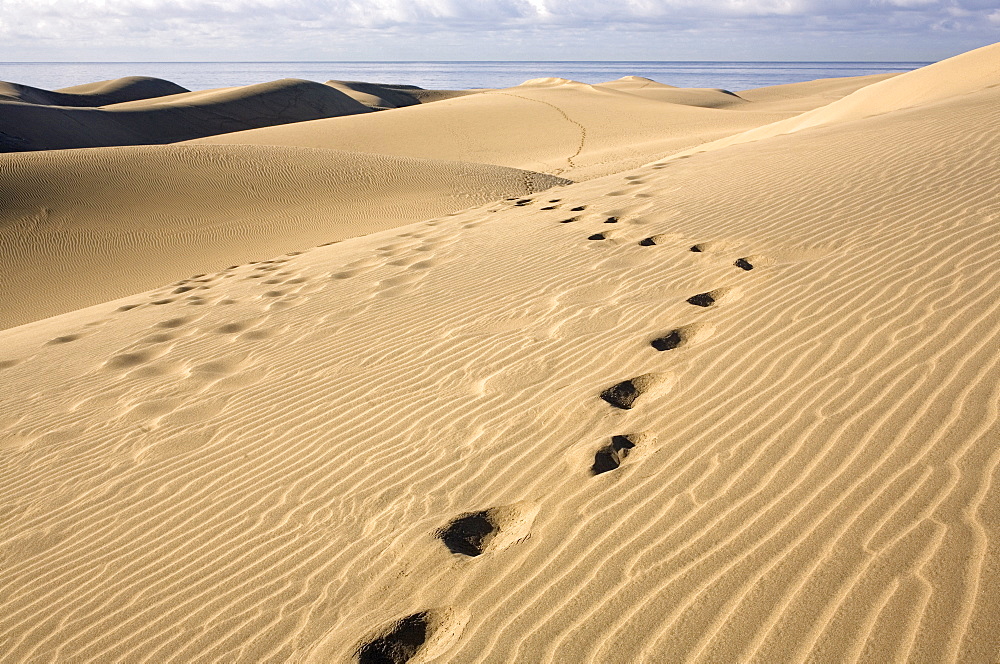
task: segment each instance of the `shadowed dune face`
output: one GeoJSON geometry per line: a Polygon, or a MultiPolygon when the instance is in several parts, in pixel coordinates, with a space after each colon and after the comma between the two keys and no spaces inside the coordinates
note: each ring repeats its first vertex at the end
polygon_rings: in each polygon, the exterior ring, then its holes
{"type": "Polygon", "coordinates": [[[420,88],[416,86],[380,84],[351,81],[329,80],[326,84],[339,90],[363,104],[377,110],[384,110],[399,108],[475,94],[485,91],[480,89],[472,90],[429,90],[420,88]]]}
{"type": "Polygon", "coordinates": [[[187,92],[188,90],[172,82],[150,77],[132,76],[51,91],[13,83],[0,82],[0,101],[16,101],[33,104],[78,107],[93,107],[164,96],[187,92]]]}
{"type": "Polygon", "coordinates": [[[294,79],[284,79],[273,82],[234,88],[193,92],[181,92],[104,105],[99,108],[76,108],[58,105],[25,104],[14,101],[0,103],[0,151],[19,151],[169,143],[217,134],[309,120],[372,112],[369,108],[336,89],[319,83],[294,79]]]}
{"type": "MultiPolygon", "coordinates": [[[[201,273],[111,302],[0,331],[0,662],[504,662],[573,663],[994,662],[999,647],[1000,500],[1000,75],[989,77],[996,50],[960,59],[965,81],[943,97],[929,86],[948,63],[898,84],[890,98],[863,95],[865,109],[898,103],[895,92],[920,88],[936,97],[869,116],[832,103],[822,123],[577,183],[497,167],[286,147],[183,145],[6,155],[0,162],[0,193],[36,210],[7,223],[30,241],[9,243],[15,260],[27,245],[49,247],[23,266],[42,265],[20,293],[55,293],[52,283],[110,274],[92,266],[57,275],[50,254],[74,255],[74,222],[85,227],[100,261],[148,234],[171,249],[146,261],[169,263],[214,247],[260,246],[272,227],[321,245],[201,273]],[[315,238],[356,212],[373,232],[330,243],[315,238]],[[452,195],[460,211],[391,228],[379,225],[426,212],[452,195]],[[478,196],[508,187],[525,191],[477,206],[478,196]]],[[[530,94],[621,95],[567,82],[545,81],[523,87],[530,94]]],[[[426,112],[416,105],[377,115],[426,112]]]]}

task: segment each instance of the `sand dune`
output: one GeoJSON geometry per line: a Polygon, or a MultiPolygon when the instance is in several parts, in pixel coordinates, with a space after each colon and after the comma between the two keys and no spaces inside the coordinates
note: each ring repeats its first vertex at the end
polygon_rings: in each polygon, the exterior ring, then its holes
{"type": "Polygon", "coordinates": [[[153,146],[11,154],[0,159],[0,195],[5,201],[0,217],[0,327],[8,327],[120,297],[194,274],[368,233],[503,198],[531,193],[561,182],[558,178],[496,167],[309,149],[244,146],[153,146]]]}
{"type": "MultiPolygon", "coordinates": [[[[949,76],[949,63],[888,80],[893,98],[830,106],[823,123],[645,166],[189,279],[0,332],[0,660],[7,662],[640,662],[658,663],[893,662],[993,663],[997,655],[1000,471],[1000,179],[1000,76],[967,82],[961,92],[914,103],[907,91],[949,76]]],[[[287,155],[249,170],[267,176],[243,181],[248,215],[268,197],[249,184],[319,172],[327,151],[302,149],[233,147],[240,155],[287,155]]],[[[620,105],[624,93],[555,82],[525,93],[537,104],[550,94],[620,105]]],[[[223,163],[223,148],[170,146],[141,149],[175,156],[181,172],[198,160],[223,163]]],[[[485,94],[340,121],[413,114],[492,98],[485,94]]],[[[125,167],[103,150],[79,187],[125,167]]],[[[378,192],[379,183],[360,168],[358,190],[378,192]]],[[[27,154],[19,169],[60,155],[27,154]]],[[[785,90],[771,90],[779,103],[800,104],[785,90]]],[[[981,55],[957,61],[983,67],[981,55]]]]}
{"type": "Polygon", "coordinates": [[[0,101],[17,101],[35,104],[78,107],[93,107],[188,92],[185,88],[166,80],[149,77],[133,76],[50,91],[14,83],[0,82],[0,101]]]}
{"type": "Polygon", "coordinates": [[[713,150],[740,143],[759,140],[783,134],[860,119],[904,109],[925,106],[978,92],[1000,83],[1000,44],[993,44],[862,88],[837,101],[792,118],[719,140],[694,149],[679,152],[676,156],[689,155],[696,151],[713,150]]]}
{"type": "Polygon", "coordinates": [[[227,132],[350,114],[369,113],[373,110],[337,90],[323,84],[295,79],[282,80],[235,88],[180,93],[107,105],[100,108],[77,108],[0,101],[0,151],[47,150],[57,149],[169,143],[227,132]]]}
{"type": "Polygon", "coordinates": [[[793,116],[814,105],[828,102],[833,86],[843,95],[872,81],[868,80],[803,85],[800,98],[762,95],[759,101],[751,104],[726,91],[679,89],[633,78],[601,85],[590,85],[560,78],[540,78],[506,90],[493,90],[423,106],[411,106],[388,113],[310,122],[210,137],[198,143],[312,146],[404,156],[485,163],[536,171],[582,180],[627,170],[666,154],[793,116]]]}
{"type": "Polygon", "coordinates": [[[429,90],[407,85],[392,85],[368,83],[363,82],[330,80],[326,84],[342,92],[368,107],[378,110],[384,110],[398,108],[474,94],[483,90],[429,90]]]}

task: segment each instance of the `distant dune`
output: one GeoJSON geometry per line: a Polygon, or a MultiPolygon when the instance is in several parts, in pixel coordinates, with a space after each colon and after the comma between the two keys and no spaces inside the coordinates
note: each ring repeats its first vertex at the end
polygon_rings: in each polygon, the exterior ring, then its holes
{"type": "Polygon", "coordinates": [[[536,171],[582,180],[633,168],[656,157],[796,115],[802,111],[828,102],[831,95],[845,94],[881,78],[858,78],[849,82],[833,81],[824,84],[801,84],[799,96],[786,90],[772,99],[765,92],[749,102],[732,93],[719,90],[680,89],[629,76],[622,80],[594,86],[558,78],[537,79],[509,89],[485,91],[428,105],[411,105],[391,112],[302,123],[209,137],[200,143],[291,145],[321,147],[415,157],[487,163],[536,171]]]}
{"type": "MultiPolygon", "coordinates": [[[[0,154],[0,316],[0,394],[0,662],[6,664],[140,662],[343,664],[997,664],[1000,640],[1000,55],[998,44],[899,76],[829,80],[752,90],[680,89],[633,76],[597,86],[551,78],[426,104],[408,104],[405,86],[340,85],[351,104],[392,109],[241,132],[185,144],[0,154]]],[[[246,88],[125,102],[111,117],[238,102],[246,88]]]]}
{"type": "Polygon", "coordinates": [[[369,108],[330,86],[298,79],[284,79],[278,81],[241,87],[163,95],[104,105],[99,108],[84,108],[0,100],[0,151],[49,150],[54,149],[171,143],[210,135],[314,119],[373,112],[369,108]]]}
{"type": "Polygon", "coordinates": [[[0,101],[17,101],[35,104],[76,107],[93,107],[189,92],[185,88],[166,80],[148,77],[133,76],[71,87],[53,91],[12,83],[0,82],[0,101]]]}
{"type": "Polygon", "coordinates": [[[363,82],[330,80],[326,84],[339,90],[363,104],[377,110],[384,110],[409,106],[479,93],[484,90],[428,90],[408,85],[392,85],[368,83],[363,82]]]}

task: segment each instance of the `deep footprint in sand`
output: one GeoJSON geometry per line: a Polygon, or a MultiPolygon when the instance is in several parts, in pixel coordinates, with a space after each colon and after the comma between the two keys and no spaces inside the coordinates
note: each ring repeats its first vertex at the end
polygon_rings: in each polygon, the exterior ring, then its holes
{"type": "Polygon", "coordinates": [[[404,664],[418,657],[423,661],[434,658],[452,645],[461,633],[466,621],[449,609],[432,609],[411,614],[394,621],[382,628],[357,647],[354,653],[355,660],[361,664],[404,664]]]}
{"type": "Polygon", "coordinates": [[[602,447],[595,453],[593,463],[590,470],[594,476],[616,470],[631,456],[635,456],[638,447],[648,448],[651,443],[655,442],[655,436],[646,432],[613,436],[610,442],[602,447]]]}
{"type": "Polygon", "coordinates": [[[671,376],[657,373],[647,373],[618,383],[604,390],[600,395],[603,400],[617,408],[627,410],[632,409],[640,399],[659,394],[668,390],[671,384],[671,376]]]}
{"type": "Polygon", "coordinates": [[[520,503],[512,505],[500,506],[481,511],[461,514],[434,533],[452,553],[472,557],[476,557],[488,552],[500,551],[522,540],[528,536],[537,508],[531,504],[520,503]]]}

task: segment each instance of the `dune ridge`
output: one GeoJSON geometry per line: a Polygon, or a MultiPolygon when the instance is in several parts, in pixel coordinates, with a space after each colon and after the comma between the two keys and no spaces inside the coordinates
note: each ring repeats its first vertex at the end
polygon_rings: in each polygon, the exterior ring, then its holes
{"type": "Polygon", "coordinates": [[[31,104],[13,101],[0,103],[0,152],[157,144],[169,143],[228,132],[351,114],[371,113],[372,109],[331,87],[318,83],[296,79],[285,79],[267,83],[231,88],[191,92],[187,91],[88,108],[31,104]]]}
{"type": "MultiPolygon", "coordinates": [[[[0,660],[14,662],[668,662],[991,662],[997,655],[1000,470],[1000,179],[1000,76],[984,78],[957,94],[876,114],[831,113],[827,123],[646,165],[259,261],[244,263],[0,332],[0,660]]],[[[215,146],[148,148],[214,155],[215,146]]],[[[975,67],[995,51],[961,61],[975,67]]]]}
{"type": "Polygon", "coordinates": [[[152,77],[132,76],[76,86],[52,91],[14,83],[0,82],[0,100],[46,105],[78,107],[96,107],[105,105],[182,93],[188,90],[172,82],[152,77]]]}
{"type": "Polygon", "coordinates": [[[294,145],[491,164],[547,173],[576,180],[584,180],[629,170],[660,156],[786,118],[878,79],[859,78],[849,82],[801,84],[798,96],[786,89],[781,97],[772,100],[765,91],[749,103],[726,91],[681,89],[630,80],[593,85],[557,78],[536,79],[508,89],[482,91],[477,94],[362,116],[313,121],[203,138],[196,143],[294,145]]]}
{"type": "Polygon", "coordinates": [[[794,117],[715,141],[699,147],[678,152],[674,157],[686,156],[698,151],[713,150],[744,142],[759,140],[779,135],[926,105],[977,92],[997,84],[1000,79],[1000,43],[979,48],[922,68],[886,79],[852,92],[844,98],[794,117]]]}

